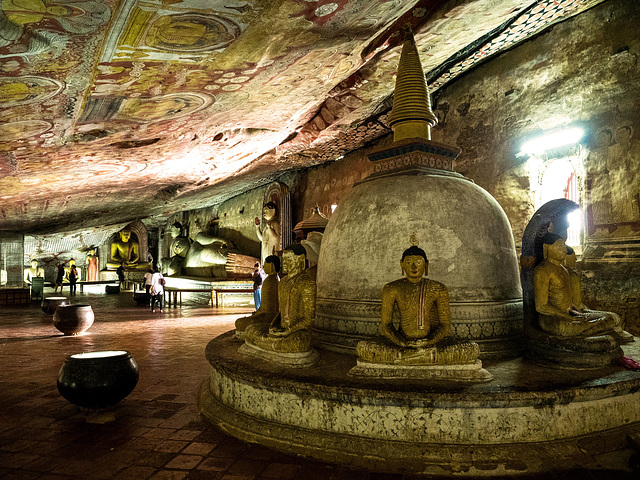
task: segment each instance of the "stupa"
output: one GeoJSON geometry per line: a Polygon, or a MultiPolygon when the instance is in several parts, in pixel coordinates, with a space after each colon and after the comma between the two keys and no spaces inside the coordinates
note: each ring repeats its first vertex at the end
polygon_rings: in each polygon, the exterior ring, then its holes
{"type": "MultiPolygon", "coordinates": [[[[517,358],[522,349],[522,301],[513,236],[504,212],[488,193],[452,170],[457,150],[429,139],[435,121],[413,37],[408,33],[403,45],[390,124],[394,131],[394,143],[370,154],[376,170],[353,189],[332,216],[326,228],[318,262],[316,315],[313,336],[320,360],[307,368],[288,368],[241,355],[233,330],[210,341],[205,351],[212,370],[197,395],[200,414],[233,436],[287,452],[378,472],[477,477],[524,474],[579,467],[623,469],[639,444],[628,439],[640,439],[640,374],[613,365],[598,371],[556,370],[517,358]],[[494,377],[485,383],[465,384],[442,379],[360,377],[348,374],[356,366],[355,344],[377,334],[382,287],[401,276],[399,259],[410,235],[416,236],[429,257],[429,277],[449,287],[453,333],[459,338],[479,343],[484,366],[494,377]]],[[[625,347],[625,354],[640,354],[640,342],[625,347]]]]}
{"type": "Polygon", "coordinates": [[[430,140],[430,129],[438,121],[431,109],[429,94],[413,37],[407,33],[398,69],[394,101],[389,123],[394,133],[394,143],[369,153],[375,172],[354,187],[346,199],[339,204],[326,228],[318,264],[316,317],[315,330],[317,342],[325,348],[344,350],[354,349],[358,341],[376,335],[380,313],[380,291],[386,283],[398,277],[399,269],[397,259],[409,237],[414,234],[429,256],[431,278],[446,285],[449,289],[453,334],[461,338],[475,341],[481,346],[481,359],[519,356],[522,351],[522,293],[519,280],[519,271],[512,231],[505,213],[495,199],[486,191],[452,169],[459,150],[430,140]]]}

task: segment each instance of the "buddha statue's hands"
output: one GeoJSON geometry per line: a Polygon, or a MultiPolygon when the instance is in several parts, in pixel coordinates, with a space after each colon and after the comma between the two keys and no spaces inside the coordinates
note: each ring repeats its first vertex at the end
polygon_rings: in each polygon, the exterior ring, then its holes
{"type": "Polygon", "coordinates": [[[436,343],[434,340],[428,338],[425,338],[421,339],[411,340],[404,342],[406,347],[411,348],[415,348],[417,349],[424,348],[432,346],[436,343]]]}

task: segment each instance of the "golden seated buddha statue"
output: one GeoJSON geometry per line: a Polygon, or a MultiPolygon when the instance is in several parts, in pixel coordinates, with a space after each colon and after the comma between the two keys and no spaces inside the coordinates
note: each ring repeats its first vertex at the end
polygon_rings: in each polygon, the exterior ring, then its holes
{"type": "Polygon", "coordinates": [[[305,250],[301,245],[295,244],[286,248],[283,254],[283,266],[287,274],[280,282],[278,286],[278,312],[269,324],[256,323],[247,327],[244,336],[245,344],[241,351],[248,354],[259,355],[268,360],[291,366],[309,366],[317,361],[318,356],[311,344],[311,334],[310,329],[314,321],[315,311],[316,283],[305,271],[305,250]]]}
{"type": "Polygon", "coordinates": [[[470,341],[459,341],[451,337],[451,323],[448,290],[443,284],[425,277],[428,269],[428,261],[425,251],[414,245],[403,252],[401,263],[402,270],[406,277],[386,284],[382,292],[381,321],[379,330],[380,336],[371,340],[362,341],[357,344],[356,350],[359,362],[363,361],[378,364],[386,364],[412,366],[425,365],[452,365],[477,364],[480,351],[478,344],[470,341]],[[397,329],[393,323],[394,308],[399,312],[399,325],[397,329]]]}
{"type": "MultiPolygon", "coordinates": [[[[114,270],[121,266],[124,262],[124,268],[139,268],[139,245],[137,241],[132,238],[131,230],[125,228],[119,232],[119,239],[113,241],[110,247],[110,256],[107,265],[108,269],[114,270]]],[[[148,264],[144,264],[144,268],[148,268],[148,264]]]]}
{"type": "Polygon", "coordinates": [[[582,337],[593,336],[605,333],[614,333],[622,343],[633,341],[633,336],[622,329],[620,316],[612,312],[592,310],[585,306],[582,302],[581,288],[579,275],[574,270],[575,264],[570,256],[568,265],[573,268],[567,268],[567,256],[568,250],[563,237],[553,233],[548,233],[542,238],[544,259],[533,271],[533,282],[536,310],[539,314],[538,323],[540,329],[550,334],[562,337],[582,337]]]}

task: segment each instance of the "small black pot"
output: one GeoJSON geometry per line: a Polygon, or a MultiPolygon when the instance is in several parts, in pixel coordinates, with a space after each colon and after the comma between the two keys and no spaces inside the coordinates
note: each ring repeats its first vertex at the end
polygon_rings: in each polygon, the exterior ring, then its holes
{"type": "Polygon", "coordinates": [[[139,376],[138,367],[130,352],[124,351],[104,351],[100,352],[83,353],[68,356],[58,373],[57,386],[61,395],[70,402],[81,407],[92,409],[101,409],[113,406],[119,402],[132,392],[138,381],[139,376]]]}

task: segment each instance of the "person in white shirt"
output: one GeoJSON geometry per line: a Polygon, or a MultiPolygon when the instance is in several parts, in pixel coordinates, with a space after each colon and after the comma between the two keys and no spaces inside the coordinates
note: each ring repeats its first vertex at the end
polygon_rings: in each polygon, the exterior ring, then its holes
{"type": "Polygon", "coordinates": [[[150,268],[144,275],[144,279],[145,287],[147,298],[147,307],[151,307],[151,299],[150,290],[152,278],[154,271],[150,268]]]}
{"type": "Polygon", "coordinates": [[[151,278],[150,292],[151,298],[151,306],[152,312],[155,312],[155,305],[157,301],[159,309],[162,313],[164,288],[165,280],[162,274],[156,266],[153,274],[151,278]]]}

